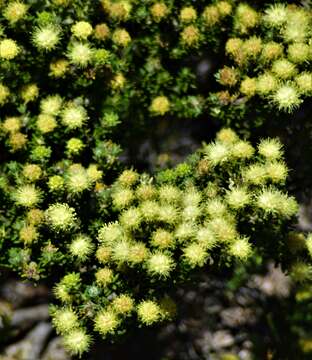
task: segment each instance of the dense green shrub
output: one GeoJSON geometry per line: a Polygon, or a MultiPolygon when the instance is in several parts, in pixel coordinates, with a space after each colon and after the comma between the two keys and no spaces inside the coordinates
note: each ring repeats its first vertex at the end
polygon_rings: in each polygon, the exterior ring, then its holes
{"type": "MultiPolygon", "coordinates": [[[[75,257],[77,266],[58,283],[54,289],[55,295],[62,305],[52,308],[52,317],[57,330],[65,336],[65,344],[74,353],[80,353],[87,349],[90,342],[89,327],[108,339],[113,339],[135,325],[151,325],[171,318],[177,309],[170,297],[176,286],[186,281],[201,268],[218,271],[238,261],[247,262],[253,252],[261,254],[263,258],[274,258],[289,267],[291,262],[301,258],[292,254],[285,237],[297,208],[296,201],[282,192],[287,174],[287,168],[283,162],[281,144],[275,139],[261,141],[256,152],[248,142],[240,140],[234,132],[226,129],[219,133],[216,141],[205,146],[187,161],[170,170],[166,170],[158,174],[155,180],[145,174],[140,176],[132,170],[125,170],[113,185],[111,191],[112,207],[116,210],[115,221],[101,224],[95,245],[86,235],[74,235],[68,253],[75,257]]],[[[50,228],[55,231],[58,217],[50,215],[64,204],[50,206],[46,212],[51,221],[50,228]]],[[[68,212],[69,221],[60,232],[69,230],[75,218],[68,212]]]]}
{"type": "Polygon", "coordinates": [[[255,253],[264,259],[274,259],[290,271],[296,280],[305,280],[312,272],[307,258],[311,245],[295,233],[288,237],[297,213],[297,202],[285,191],[288,170],[283,158],[282,145],[278,139],[260,140],[257,148],[228,128],[219,132],[215,141],[203,147],[178,166],[151,175],[124,169],[118,155],[150,127],[162,119],[193,118],[210,114],[223,123],[239,124],[244,115],[256,107],[259,112],[269,109],[292,110],[311,94],[311,75],[309,71],[311,12],[303,7],[279,4],[264,8],[234,1],[196,2],[196,6],[187,1],[73,1],[69,0],[29,1],[0,1],[0,106],[1,110],[0,141],[1,150],[0,179],[1,212],[0,255],[2,266],[35,281],[44,280],[53,285],[56,302],[50,309],[56,330],[63,335],[66,346],[75,355],[88,350],[94,331],[111,340],[138,325],[151,325],[173,317],[177,307],[172,299],[176,286],[192,278],[200,268],[222,271],[237,261],[245,262],[255,253]],[[212,57],[216,60],[207,76],[199,74],[199,66],[212,57]],[[302,25],[299,31],[296,26],[299,20],[302,25]]]}

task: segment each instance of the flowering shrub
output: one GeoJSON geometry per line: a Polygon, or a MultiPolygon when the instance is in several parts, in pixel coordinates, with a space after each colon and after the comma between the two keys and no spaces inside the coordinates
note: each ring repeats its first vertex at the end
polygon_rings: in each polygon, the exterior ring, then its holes
{"type": "Polygon", "coordinates": [[[232,62],[230,66],[226,66],[217,73],[217,79],[220,84],[229,89],[218,93],[220,100],[232,102],[240,95],[249,99],[257,95],[269,101],[280,110],[290,112],[301,104],[304,97],[311,96],[312,86],[312,73],[310,72],[311,54],[310,32],[311,26],[311,15],[309,11],[295,6],[288,6],[279,2],[266,8],[263,14],[258,14],[244,5],[239,5],[235,16],[238,21],[240,12],[243,18],[254,16],[254,21],[246,30],[239,22],[233,37],[229,38],[225,45],[225,50],[232,62]]]}
{"type": "MultiPolygon", "coordinates": [[[[69,256],[76,258],[76,264],[54,288],[54,293],[60,304],[51,308],[53,322],[58,332],[65,336],[65,344],[72,353],[79,354],[88,349],[94,332],[109,340],[121,335],[135,324],[149,326],[173,318],[178,308],[171,297],[174,293],[174,287],[194,277],[197,271],[202,268],[209,271],[217,271],[236,262],[247,262],[254,252],[264,258],[272,258],[288,267],[295,280],[304,280],[310,276],[311,267],[305,262],[308,252],[304,237],[290,232],[288,241],[285,235],[291,228],[290,224],[297,211],[297,202],[283,192],[288,171],[283,160],[283,153],[279,141],[275,139],[262,140],[256,150],[248,141],[240,140],[232,130],[225,129],[218,133],[216,141],[204,146],[187,161],[170,170],[161,171],[155,179],[146,175],[140,175],[131,169],[123,171],[111,188],[110,199],[116,216],[109,222],[99,223],[96,242],[92,241],[87,235],[72,235],[72,241],[69,247],[69,256]],[[304,250],[303,254],[297,251],[300,240],[304,250]]],[[[51,207],[65,206],[58,204],[51,207]]]]}
{"type": "Polygon", "coordinates": [[[193,118],[209,113],[224,122],[235,122],[241,118],[225,117],[226,113],[251,110],[258,95],[280,110],[292,111],[311,93],[311,74],[308,67],[311,59],[310,12],[303,7],[278,5],[256,10],[246,3],[219,1],[209,4],[201,0],[192,6],[186,1],[150,1],[138,2],[123,0],[84,1],[80,0],[24,1],[0,1],[0,106],[1,110],[0,139],[1,152],[0,175],[1,210],[0,257],[2,265],[33,281],[45,280],[52,284],[56,301],[51,308],[53,324],[71,353],[79,355],[88,350],[95,333],[110,341],[137,326],[151,325],[174,318],[177,308],[173,299],[176,286],[189,280],[202,268],[218,271],[238,261],[245,262],[254,254],[281,262],[298,281],[309,278],[311,270],[307,257],[311,250],[310,241],[293,234],[286,240],[298,208],[296,201],[286,193],[287,167],[283,159],[282,145],[278,139],[261,140],[257,148],[228,128],[219,132],[215,141],[204,146],[175,168],[158,172],[153,176],[130,169],[124,170],[119,158],[122,149],[152,122],[164,117],[193,118]],[[213,65],[210,87],[201,86],[195,68],[206,56],[208,46],[224,67],[213,65]],[[218,91],[221,84],[227,90],[218,91]]]}

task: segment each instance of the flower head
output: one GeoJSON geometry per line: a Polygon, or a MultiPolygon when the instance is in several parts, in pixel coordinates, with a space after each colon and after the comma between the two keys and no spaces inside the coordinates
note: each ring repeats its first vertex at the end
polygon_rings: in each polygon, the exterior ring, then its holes
{"type": "Polygon", "coordinates": [[[71,28],[71,30],[74,36],[78,37],[76,38],[87,39],[88,36],[90,36],[93,30],[91,24],[85,21],[78,21],[80,22],[76,22],[71,28]]]}
{"type": "Polygon", "coordinates": [[[287,83],[285,84],[280,86],[274,94],[272,94],[272,99],[279,109],[287,112],[291,112],[296,108],[302,103],[302,101],[298,92],[295,86],[292,85],[292,83],[287,83]]]}
{"type": "Polygon", "coordinates": [[[74,329],[80,328],[79,327],[79,320],[77,315],[71,308],[67,307],[63,308],[60,308],[53,311],[52,316],[52,322],[56,329],[57,333],[65,334],[74,329]]]}
{"type": "Polygon", "coordinates": [[[107,267],[104,267],[96,272],[95,276],[96,278],[96,282],[100,285],[104,287],[113,282],[114,278],[114,271],[107,267]]]}
{"type": "Polygon", "coordinates": [[[3,11],[3,16],[12,24],[14,24],[24,18],[26,14],[28,9],[27,5],[20,1],[11,1],[6,7],[3,11]]]}
{"type": "Polygon", "coordinates": [[[312,94],[312,73],[310,72],[303,72],[299,74],[295,79],[298,90],[303,94],[309,96],[312,94]]]}
{"type": "Polygon", "coordinates": [[[60,112],[62,104],[62,98],[58,95],[51,95],[41,100],[40,105],[40,109],[43,114],[45,114],[53,116],[57,116],[60,112]]]}
{"type": "Polygon", "coordinates": [[[94,36],[96,39],[104,41],[105,40],[109,37],[110,33],[110,30],[106,23],[100,23],[102,24],[97,24],[94,31],[94,36]]]}
{"type": "Polygon", "coordinates": [[[240,209],[246,206],[250,201],[250,195],[245,188],[235,187],[237,188],[233,188],[227,193],[226,198],[226,200],[230,207],[234,209],[240,209]]]}
{"type": "Polygon", "coordinates": [[[40,50],[50,51],[54,49],[59,42],[60,40],[60,29],[56,26],[51,24],[43,27],[40,27],[36,28],[32,35],[32,39],[35,46],[40,50]]]}
{"type": "Polygon", "coordinates": [[[21,91],[21,96],[24,101],[27,104],[29,102],[36,100],[39,95],[39,89],[37,85],[35,84],[31,84],[24,86],[21,91]]]}
{"type": "Polygon", "coordinates": [[[169,111],[170,109],[170,103],[167,97],[163,96],[159,96],[155,98],[154,98],[150,106],[150,111],[155,115],[163,115],[169,111]]]}
{"type": "Polygon", "coordinates": [[[146,264],[148,272],[153,276],[166,277],[168,277],[173,268],[174,264],[172,258],[165,254],[160,252],[155,252],[157,253],[152,254],[148,260],[147,260],[146,264]]]}
{"type": "Polygon", "coordinates": [[[267,25],[271,27],[280,27],[287,21],[288,13],[286,5],[281,3],[276,4],[270,6],[270,7],[265,10],[264,20],[267,25]]]}
{"type": "Polygon", "coordinates": [[[55,203],[57,204],[50,205],[46,211],[46,219],[51,228],[56,231],[67,231],[71,229],[75,226],[77,219],[75,209],[71,207],[65,203],[55,203]]]}
{"type": "Polygon", "coordinates": [[[297,72],[297,70],[294,64],[286,59],[279,59],[275,61],[274,62],[272,66],[272,72],[279,78],[283,80],[285,80],[293,77],[297,72]]]}
{"type": "Polygon", "coordinates": [[[5,60],[11,60],[17,56],[20,50],[15,41],[11,39],[5,39],[1,41],[0,42],[0,58],[4,59],[5,60]]]}
{"type": "Polygon", "coordinates": [[[131,312],[134,308],[134,301],[129,295],[125,294],[122,294],[118,296],[113,300],[112,305],[113,308],[116,313],[122,315],[126,315],[131,312]]]}
{"type": "Polygon", "coordinates": [[[278,82],[275,76],[272,74],[268,72],[266,72],[259,76],[258,75],[256,86],[257,93],[262,96],[267,95],[271,93],[276,90],[278,86],[278,82]]]}
{"type": "Polygon", "coordinates": [[[87,43],[76,42],[71,45],[67,54],[67,56],[72,64],[77,66],[83,68],[87,66],[92,62],[93,58],[93,50],[89,44],[87,43]]]}
{"type": "Polygon", "coordinates": [[[182,8],[180,12],[180,19],[182,23],[189,23],[195,21],[197,17],[197,13],[195,9],[191,6],[187,6],[187,7],[182,8]]]}
{"type": "Polygon", "coordinates": [[[91,238],[86,235],[82,234],[79,234],[74,238],[69,246],[69,249],[70,253],[78,259],[82,261],[86,260],[90,256],[94,249],[94,246],[92,242],[91,238]]]}
{"type": "Polygon", "coordinates": [[[182,43],[188,46],[193,46],[197,45],[200,39],[200,33],[198,28],[194,25],[188,25],[190,26],[186,26],[181,33],[181,37],[182,43]]]}
{"type": "Polygon", "coordinates": [[[125,29],[119,28],[115,30],[112,36],[112,41],[117,45],[122,47],[126,47],[131,41],[131,36],[125,29]]]}
{"type": "Polygon", "coordinates": [[[168,15],[169,11],[169,10],[166,4],[162,2],[156,2],[150,9],[151,14],[154,20],[158,22],[160,21],[168,15]]]}
{"type": "Polygon", "coordinates": [[[151,300],[145,300],[140,303],[137,307],[138,318],[140,322],[146,325],[151,325],[156,322],[160,320],[161,316],[161,309],[157,303],[151,300]]]}
{"type": "Polygon", "coordinates": [[[33,207],[39,203],[41,199],[41,192],[33,185],[22,185],[17,189],[13,195],[15,202],[19,205],[26,207],[33,207]]]}
{"type": "Polygon", "coordinates": [[[23,168],[23,174],[26,179],[32,182],[39,180],[42,175],[42,171],[39,165],[35,164],[26,164],[23,168]]]}
{"type": "Polygon", "coordinates": [[[88,117],[87,118],[87,113],[83,106],[74,104],[75,103],[69,103],[63,110],[61,116],[62,123],[70,129],[70,130],[82,127],[83,125],[86,121],[88,117]]]}
{"type": "Polygon", "coordinates": [[[74,329],[69,332],[64,336],[63,341],[65,347],[71,354],[81,356],[81,354],[87,352],[89,349],[92,340],[91,336],[87,334],[85,330],[80,328],[78,329],[74,329]]]}
{"type": "Polygon", "coordinates": [[[252,252],[251,244],[249,242],[247,238],[243,237],[233,241],[229,246],[229,254],[238,259],[243,261],[247,260],[250,256],[252,252]]]}
{"type": "Polygon", "coordinates": [[[72,194],[79,194],[88,189],[91,185],[90,178],[89,180],[88,174],[85,168],[78,166],[76,167],[78,168],[70,168],[66,176],[66,183],[68,191],[72,194]]]}
{"type": "Polygon", "coordinates": [[[208,256],[208,254],[205,248],[200,244],[196,243],[192,243],[183,249],[183,256],[185,263],[186,263],[191,267],[202,266],[206,263],[208,256]]]}
{"type": "Polygon", "coordinates": [[[96,316],[94,322],[94,326],[96,331],[98,331],[101,335],[105,337],[106,335],[114,333],[120,323],[120,321],[118,318],[116,313],[110,310],[101,310],[96,316]]]}
{"type": "Polygon", "coordinates": [[[4,132],[15,133],[19,131],[22,125],[21,123],[21,119],[18,117],[10,117],[6,118],[2,125],[2,130],[3,128],[4,132]]]}
{"type": "Polygon", "coordinates": [[[282,157],[283,154],[281,142],[277,139],[271,139],[262,139],[258,146],[258,150],[259,154],[269,160],[276,160],[282,157]]]}

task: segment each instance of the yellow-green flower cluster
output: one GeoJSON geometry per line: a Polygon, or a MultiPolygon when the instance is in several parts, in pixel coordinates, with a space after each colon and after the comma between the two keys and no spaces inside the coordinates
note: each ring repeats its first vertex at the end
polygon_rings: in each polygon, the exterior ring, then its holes
{"type": "MultiPolygon", "coordinates": [[[[281,190],[285,182],[288,171],[283,159],[282,145],[278,139],[262,139],[256,148],[250,142],[240,139],[236,133],[229,129],[223,129],[218,133],[216,141],[204,146],[190,164],[193,176],[188,176],[178,185],[171,179],[161,177],[154,180],[133,170],[124,170],[111,187],[111,202],[117,217],[116,221],[104,223],[99,227],[96,250],[89,236],[80,233],[72,239],[69,250],[73,257],[87,264],[94,250],[95,258],[85,283],[71,274],[67,275],[56,287],[57,296],[63,304],[53,315],[58,330],[67,335],[67,330],[58,325],[59,314],[70,315],[68,320],[69,334],[76,329],[77,318],[83,317],[83,303],[77,304],[75,294],[85,288],[89,295],[101,300],[90,312],[88,321],[91,328],[105,339],[109,339],[126,330],[128,317],[133,317],[138,324],[150,326],[172,318],[176,312],[176,306],[168,294],[177,278],[194,270],[214,263],[245,262],[260,248],[270,250],[271,245],[258,234],[259,229],[265,229],[269,235],[271,223],[285,223],[295,216],[298,210],[296,201],[281,190]],[[141,282],[132,283],[130,273],[139,274],[141,282]],[[245,226],[249,222],[253,224],[253,228],[245,226]],[[156,284],[164,288],[160,292],[156,284]]],[[[64,204],[55,204],[46,211],[47,220],[55,229],[58,215],[53,214],[55,208],[60,208],[67,213],[71,210],[64,204]]],[[[61,215],[63,224],[68,215],[61,215]]],[[[68,217],[76,222],[74,214],[68,217]]],[[[73,165],[74,169],[79,170],[79,166],[73,165]]],[[[311,248],[309,240],[306,245],[311,248]]]]}
{"type": "Polygon", "coordinates": [[[225,46],[226,53],[234,62],[235,66],[232,70],[232,77],[223,70],[224,76],[220,70],[218,80],[222,85],[237,91],[238,87],[240,95],[250,98],[257,95],[266,99],[280,110],[290,112],[301,104],[304,98],[312,95],[312,74],[310,70],[310,65],[312,60],[310,38],[312,22],[310,12],[302,7],[288,6],[284,4],[274,4],[267,8],[263,14],[251,15],[255,10],[245,8],[245,5],[238,5],[236,17],[241,13],[247,13],[241,16],[240,21],[250,21],[250,26],[239,24],[240,30],[236,37],[229,38],[225,46]],[[257,25],[262,29],[261,36],[253,34],[253,28],[257,25]],[[247,37],[241,38],[240,33],[246,33],[247,37]],[[234,70],[237,74],[234,83],[234,70]]]}

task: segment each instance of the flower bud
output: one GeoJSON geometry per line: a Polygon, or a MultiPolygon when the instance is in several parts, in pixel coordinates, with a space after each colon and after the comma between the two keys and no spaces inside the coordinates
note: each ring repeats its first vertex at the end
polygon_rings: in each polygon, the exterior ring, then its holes
{"type": "Polygon", "coordinates": [[[156,22],[159,22],[168,15],[169,11],[169,10],[165,3],[161,2],[156,2],[150,9],[151,14],[153,18],[156,22]]]}
{"type": "Polygon", "coordinates": [[[256,78],[251,78],[247,77],[241,82],[240,87],[240,92],[248,97],[251,97],[255,95],[257,89],[257,85],[256,78]]]}
{"type": "Polygon", "coordinates": [[[23,87],[21,91],[21,96],[24,101],[25,105],[26,104],[37,99],[39,95],[39,89],[37,85],[35,84],[30,84],[28,85],[23,87]]]}
{"type": "Polygon", "coordinates": [[[215,5],[210,5],[205,7],[203,13],[202,12],[202,17],[204,21],[204,24],[208,27],[214,26],[216,24],[220,21],[220,12],[217,6],[215,5]]]}
{"type": "Polygon", "coordinates": [[[23,174],[26,179],[32,182],[39,180],[42,174],[42,170],[41,170],[40,166],[39,166],[35,164],[28,164],[24,166],[23,170],[23,174]]]}
{"type": "Polygon", "coordinates": [[[50,64],[50,71],[49,75],[54,77],[56,78],[60,78],[64,76],[68,70],[69,62],[65,59],[60,59],[55,61],[50,64]]]}
{"type": "Polygon", "coordinates": [[[2,83],[0,83],[0,106],[5,104],[7,101],[11,93],[10,92],[9,88],[2,83]]]}
{"type": "Polygon", "coordinates": [[[312,93],[312,73],[310,72],[303,72],[298,75],[297,75],[295,79],[297,87],[301,94],[303,94],[307,96],[310,96],[312,93]]]}
{"type": "Polygon", "coordinates": [[[227,144],[231,144],[235,143],[238,139],[238,137],[237,135],[232,129],[228,128],[224,128],[218,132],[216,137],[219,141],[224,143],[227,144]]]}
{"type": "Polygon", "coordinates": [[[154,115],[158,115],[162,116],[170,110],[170,103],[167,97],[163,96],[159,96],[155,98],[154,98],[150,106],[150,110],[154,115]]]}
{"type": "Polygon", "coordinates": [[[194,25],[190,25],[186,27],[185,27],[181,33],[181,39],[182,43],[188,46],[196,46],[198,43],[200,39],[200,33],[198,28],[194,25]]]}
{"type": "Polygon", "coordinates": [[[117,45],[122,47],[126,47],[131,42],[131,38],[129,33],[124,29],[123,29],[120,28],[115,30],[112,36],[112,39],[113,43],[117,45]]]}
{"type": "Polygon", "coordinates": [[[101,24],[97,24],[94,31],[94,37],[98,40],[104,41],[109,38],[110,34],[110,30],[106,23],[102,23],[101,24]]]}
{"type": "Polygon", "coordinates": [[[57,175],[54,175],[49,178],[48,184],[49,190],[53,192],[54,191],[58,191],[63,190],[64,186],[64,180],[61,176],[57,175]]]}
{"type": "Polygon", "coordinates": [[[9,117],[7,118],[6,118],[2,125],[2,130],[3,128],[4,132],[14,133],[18,132],[21,128],[22,124],[21,123],[21,119],[18,117],[9,117]]]}
{"type": "Polygon", "coordinates": [[[11,147],[12,152],[14,152],[20,150],[24,148],[27,142],[27,137],[26,135],[19,132],[14,132],[16,133],[12,133],[9,138],[9,143],[11,147]]]}
{"type": "Polygon", "coordinates": [[[220,70],[218,74],[218,79],[220,84],[226,86],[232,87],[236,85],[238,81],[239,77],[237,70],[226,66],[220,70]]]}
{"type": "Polygon", "coordinates": [[[189,23],[195,21],[197,17],[197,13],[195,9],[191,6],[187,6],[187,7],[182,8],[180,12],[180,16],[179,16],[182,23],[189,23]]]}
{"type": "Polygon", "coordinates": [[[136,265],[141,263],[145,261],[149,255],[149,252],[147,248],[143,242],[134,242],[136,243],[132,243],[129,249],[129,256],[128,260],[131,265],[136,265]]]}
{"type": "Polygon", "coordinates": [[[237,30],[243,34],[248,33],[250,29],[254,28],[258,23],[259,21],[259,16],[257,12],[248,5],[244,3],[242,3],[237,6],[235,15],[234,19],[235,23],[235,28],[237,28],[237,30]]]}
{"type": "Polygon", "coordinates": [[[36,229],[33,225],[27,225],[23,227],[22,227],[19,233],[19,237],[22,242],[27,246],[28,245],[30,245],[37,240],[38,240],[39,234],[36,229]]]}
{"type": "Polygon", "coordinates": [[[154,246],[160,248],[158,249],[163,249],[170,248],[175,246],[175,241],[173,235],[169,231],[162,229],[158,228],[152,235],[151,244],[154,246]]]}

